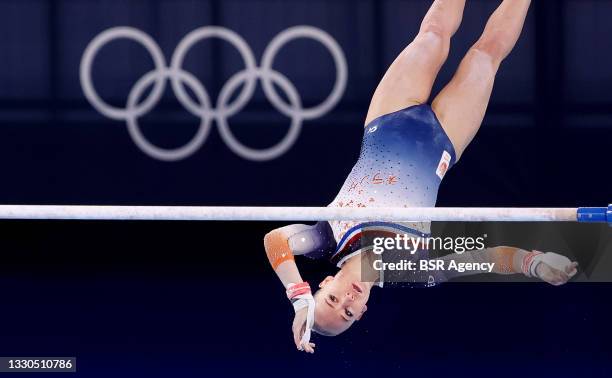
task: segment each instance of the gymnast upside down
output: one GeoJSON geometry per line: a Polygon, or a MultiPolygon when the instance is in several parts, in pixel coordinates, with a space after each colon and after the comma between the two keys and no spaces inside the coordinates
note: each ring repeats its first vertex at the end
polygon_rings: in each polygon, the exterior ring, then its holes
{"type": "MultiPolygon", "coordinates": [[[[428,105],[433,83],[449,52],[451,38],[460,25],[466,0],[435,0],[422,22],[418,35],[393,62],[374,93],[365,122],[365,129],[360,157],[330,207],[435,207],[438,188],[445,174],[458,160],[481,126],[490,97],[498,68],[514,47],[521,33],[531,0],[504,0],[490,18],[481,37],[468,51],[452,80],[428,105]]],[[[394,235],[399,234],[428,235],[429,223],[396,224],[387,223],[320,222],[313,226],[291,225],[267,233],[264,240],[265,249],[273,268],[285,287],[296,311],[292,329],[296,348],[313,354],[315,345],[309,341],[311,329],[319,334],[334,336],[343,332],[364,315],[372,286],[382,286],[382,280],[362,278],[362,260],[371,258],[372,246],[364,242],[364,235],[394,235]],[[302,280],[294,259],[295,255],[328,259],[340,269],[335,276],[324,278],[313,298],[308,284],[302,280]]],[[[515,247],[495,247],[452,256],[456,261],[495,263],[493,272],[500,274],[522,273],[558,286],[566,282],[577,272],[577,263],[554,253],[528,252],[515,247]]],[[[448,275],[436,279],[442,282],[455,277],[448,275]]]]}

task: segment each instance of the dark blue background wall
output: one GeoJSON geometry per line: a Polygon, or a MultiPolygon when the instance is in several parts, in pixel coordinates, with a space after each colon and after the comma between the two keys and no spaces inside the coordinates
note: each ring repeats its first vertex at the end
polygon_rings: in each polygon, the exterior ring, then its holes
{"type": "MultiPolygon", "coordinates": [[[[324,205],[331,201],[358,155],[363,122],[370,96],[389,63],[413,37],[430,1],[366,0],[275,1],[271,0],[150,1],[138,0],[0,0],[0,159],[3,163],[0,203],[259,205],[324,205]],[[231,153],[214,127],[206,143],[189,158],[175,162],[160,162],[142,153],[131,140],[124,122],[106,119],[86,101],[79,80],[79,64],[87,44],[102,31],[115,26],[131,26],[150,34],[168,59],[184,35],[201,26],[221,25],[240,33],[259,59],[273,36],[293,25],[316,25],[336,39],[347,57],[349,72],[347,90],[334,110],[322,118],[305,121],[300,137],[289,153],[269,162],[250,162],[231,153]]],[[[229,376],[250,375],[288,376],[337,375],[352,367],[350,374],[448,375],[601,376],[610,376],[609,286],[571,285],[555,289],[541,285],[450,285],[431,291],[382,291],[376,294],[364,325],[337,339],[319,339],[319,353],[313,357],[294,353],[289,332],[291,311],[263,255],[261,237],[273,224],[2,222],[1,247],[0,355],[77,355],[82,376],[229,376]],[[258,288],[252,295],[236,294],[245,282],[258,288]]],[[[439,206],[558,206],[603,205],[610,201],[612,182],[609,177],[612,128],[612,50],[610,46],[612,0],[536,0],[517,48],[502,67],[482,131],[440,188],[439,206]]],[[[292,81],[306,106],[315,105],[328,95],[335,77],[330,53],[314,42],[301,40],[284,47],[273,66],[292,81]]],[[[124,104],[133,85],[154,66],[143,47],[121,40],[102,49],[94,65],[94,83],[105,100],[118,107],[124,104]]],[[[271,106],[260,87],[246,109],[229,119],[235,134],[248,146],[266,148],[282,138],[290,121],[271,106]]],[[[195,133],[199,120],[185,110],[168,86],[161,103],[139,121],[148,139],[165,148],[181,146],[195,133]]],[[[214,102],[227,79],[243,68],[238,55],[227,43],[208,41],[197,44],[189,53],[184,67],[204,84],[214,102]]],[[[449,80],[466,50],[476,39],[498,1],[469,0],[463,25],[453,40],[452,53],[436,84],[436,91],[449,80]]],[[[306,275],[318,280],[327,266],[306,265],[306,275]]]]}
{"type": "MultiPolygon", "coordinates": [[[[1,1],[0,152],[5,163],[0,199],[5,203],[290,204],[324,204],[331,200],[358,154],[362,124],[372,92],[389,63],[413,37],[430,1],[271,1],[163,1],[5,0],[1,1]],[[115,26],[133,26],[153,36],[168,60],[182,37],[199,26],[220,25],[236,31],[246,40],[258,60],[274,35],[291,26],[304,24],[320,27],[338,41],[347,58],[349,70],[348,88],[337,107],[327,116],[306,122],[294,147],[279,159],[263,163],[248,162],[232,153],[220,139],[216,126],[205,144],[189,158],[173,163],[161,162],[143,154],[130,139],[124,122],[106,119],[85,100],[79,80],[79,64],[87,44],[102,31],[115,26]]],[[[608,157],[611,121],[610,92],[612,55],[607,47],[611,30],[607,18],[612,3],[605,1],[535,1],[519,45],[501,69],[483,131],[445,183],[440,201],[465,205],[504,204],[574,205],[604,203],[612,185],[602,174],[608,157]]],[[[94,84],[103,98],[114,106],[123,106],[134,83],[154,67],[146,50],[132,41],[112,41],[101,50],[93,66],[94,84]]],[[[289,43],[279,54],[274,67],[292,81],[306,106],[317,104],[328,95],[335,77],[330,53],[317,43],[304,39],[289,43]]],[[[237,52],[227,43],[209,39],[194,46],[186,57],[185,69],[201,80],[214,102],[223,84],[244,66],[237,52]]],[[[233,131],[243,143],[253,147],[269,147],[281,139],[290,121],[273,108],[259,87],[256,94],[243,111],[229,119],[233,131]]],[[[182,107],[169,87],[161,103],[139,120],[146,136],[157,145],[168,148],[181,146],[194,135],[199,121],[182,107]]],[[[467,48],[475,41],[497,1],[470,0],[463,24],[453,41],[452,51],[436,85],[437,90],[449,80],[467,48]]]]}

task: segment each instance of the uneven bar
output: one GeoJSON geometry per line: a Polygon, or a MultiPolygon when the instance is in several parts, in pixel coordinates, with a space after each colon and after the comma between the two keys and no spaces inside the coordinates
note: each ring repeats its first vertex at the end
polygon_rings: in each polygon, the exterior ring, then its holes
{"type": "MultiPolygon", "coordinates": [[[[380,221],[395,222],[450,221],[473,222],[491,221],[508,222],[573,222],[590,220],[583,211],[576,208],[375,208],[301,207],[234,207],[180,206],[90,206],[68,205],[0,205],[0,219],[61,220],[120,220],[143,221],[331,221],[335,220],[350,221],[380,221]],[[582,214],[580,220],[578,214],[582,214]]],[[[588,208],[597,214],[608,213],[608,208],[588,208]]],[[[612,219],[599,217],[598,222],[610,222],[612,219]]]]}

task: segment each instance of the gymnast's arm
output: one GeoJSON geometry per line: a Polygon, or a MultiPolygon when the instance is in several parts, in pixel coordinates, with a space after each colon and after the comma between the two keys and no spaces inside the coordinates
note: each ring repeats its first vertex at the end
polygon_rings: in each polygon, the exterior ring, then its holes
{"type": "MultiPolygon", "coordinates": [[[[440,258],[448,263],[451,259],[458,263],[494,263],[492,273],[503,275],[518,274],[523,274],[529,277],[536,277],[553,285],[560,285],[565,283],[577,273],[577,263],[571,261],[565,257],[554,253],[550,253],[530,252],[519,248],[502,246],[498,247],[475,251],[466,252],[462,254],[451,254],[440,258]]],[[[454,278],[470,275],[480,274],[480,271],[467,271],[463,272],[453,271],[445,271],[445,280],[450,280],[454,278]]]]}
{"type": "MultiPolygon", "coordinates": [[[[333,253],[336,244],[328,222],[320,222],[313,226],[297,224],[276,229],[265,235],[264,245],[269,262],[286,289],[290,299],[292,290],[304,290],[303,280],[294,259],[294,255],[307,255],[313,258],[323,257],[327,253],[333,253]]],[[[307,318],[307,308],[296,311],[292,326],[292,330],[296,347],[309,353],[314,353],[314,344],[301,345],[301,339],[305,329],[307,318]]],[[[310,289],[306,283],[306,291],[310,294],[310,289]]]]}
{"type": "Polygon", "coordinates": [[[289,242],[293,230],[303,225],[290,225],[272,231],[265,235],[264,240],[264,247],[269,261],[273,269],[285,288],[291,283],[302,283],[303,281],[294,259],[294,253],[291,249],[289,242]]]}
{"type": "Polygon", "coordinates": [[[304,255],[314,259],[322,258],[334,252],[336,245],[331,229],[328,222],[320,222],[312,226],[297,224],[291,225],[276,229],[266,234],[264,241],[264,245],[269,262],[279,278],[285,287],[291,283],[299,283],[303,282],[293,256],[304,255]]]}

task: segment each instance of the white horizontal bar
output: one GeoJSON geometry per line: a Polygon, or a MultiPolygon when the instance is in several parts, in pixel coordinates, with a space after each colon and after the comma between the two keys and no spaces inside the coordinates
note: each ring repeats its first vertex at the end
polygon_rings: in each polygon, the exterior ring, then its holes
{"type": "Polygon", "coordinates": [[[577,208],[571,208],[375,208],[301,207],[207,207],[163,206],[66,206],[44,205],[0,205],[0,219],[65,220],[141,220],[164,221],[329,221],[333,220],[354,221],[375,221],[398,222],[421,221],[462,221],[466,222],[495,221],[513,222],[522,221],[577,221],[577,208]]]}

